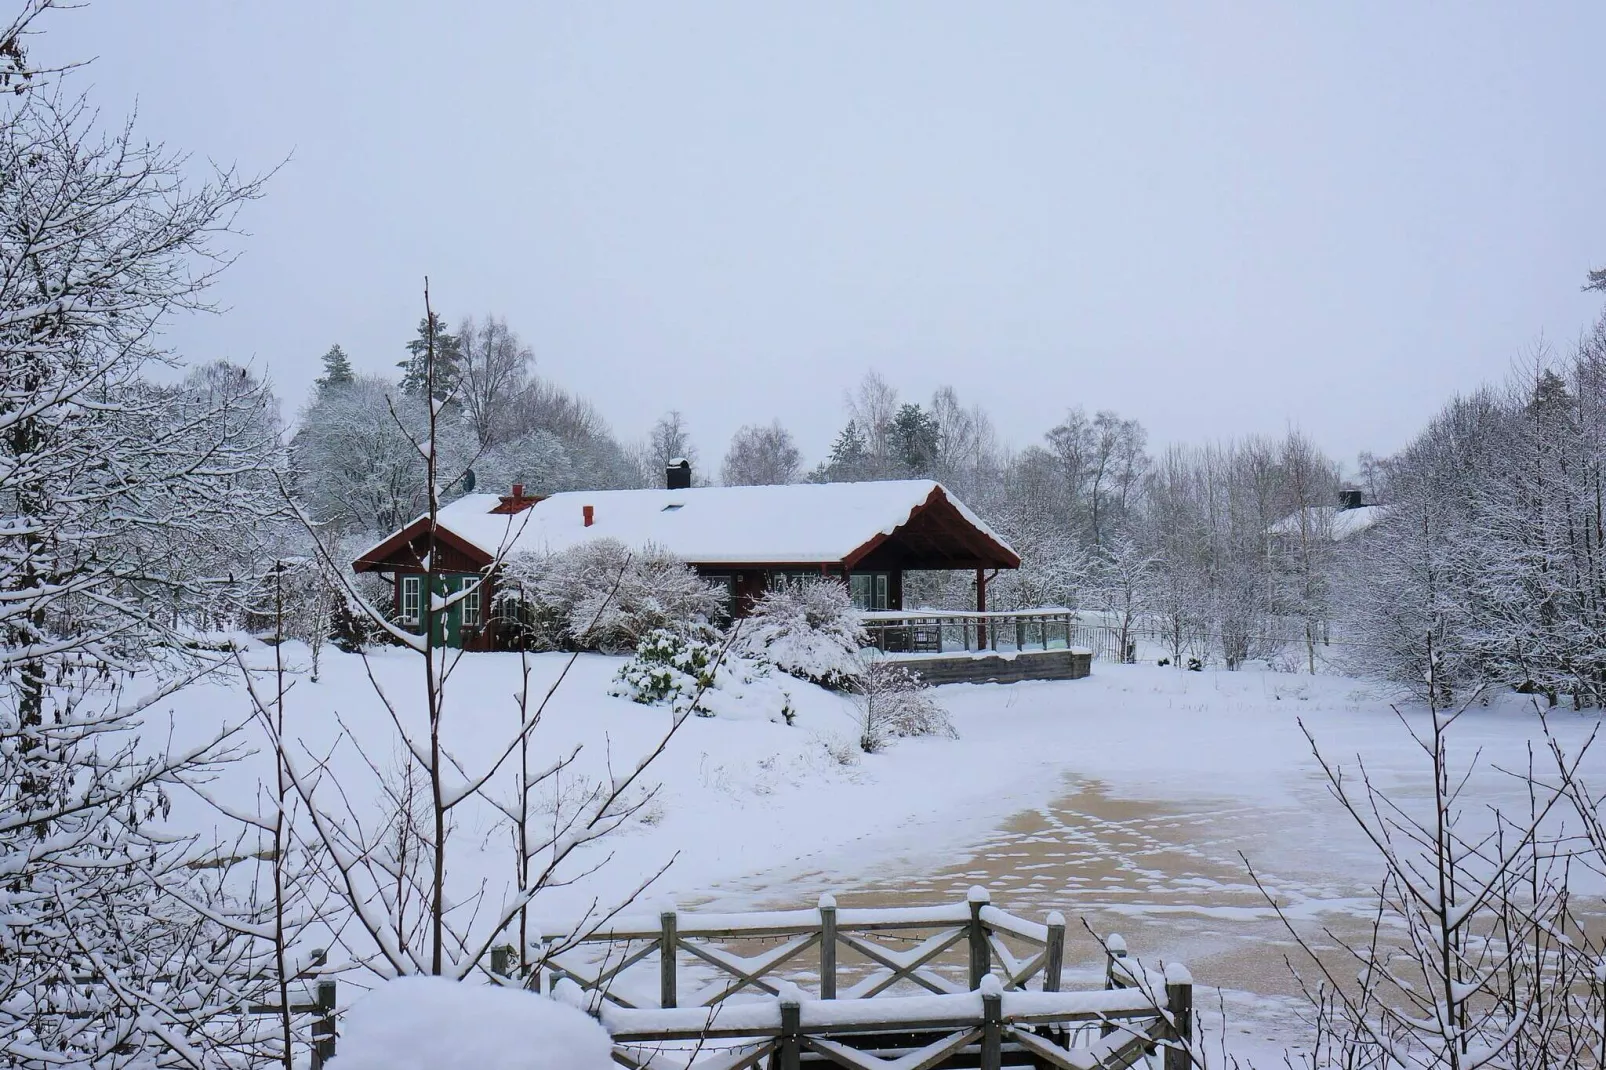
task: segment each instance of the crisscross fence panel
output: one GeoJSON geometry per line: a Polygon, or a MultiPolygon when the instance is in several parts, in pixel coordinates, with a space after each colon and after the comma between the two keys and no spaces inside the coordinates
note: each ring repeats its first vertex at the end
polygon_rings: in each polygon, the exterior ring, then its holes
{"type": "Polygon", "coordinates": [[[785,1069],[808,1065],[884,1067],[890,1057],[899,1068],[1049,1066],[1094,1070],[1134,1066],[1162,1046],[1167,1070],[1188,1065],[1183,1045],[1191,1034],[1191,981],[1181,974],[1159,978],[1127,963],[1119,936],[1111,939],[1105,991],[1064,992],[1065,921],[1057,912],[1039,924],[994,907],[985,889],[974,888],[963,903],[913,908],[839,908],[830,895],[814,909],[735,914],[664,912],[656,919],[619,919],[581,935],[557,938],[534,983],[550,993],[571,984],[614,1035],[616,1063],[653,1070],[731,1070],[760,1065],[785,1069]]]}

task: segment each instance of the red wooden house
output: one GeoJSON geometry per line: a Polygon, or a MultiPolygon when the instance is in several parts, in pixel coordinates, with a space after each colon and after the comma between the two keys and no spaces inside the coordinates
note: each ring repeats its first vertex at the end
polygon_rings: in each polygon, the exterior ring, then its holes
{"type": "MultiPolygon", "coordinates": [[[[516,552],[554,553],[591,539],[611,538],[633,547],[652,546],[669,552],[728,590],[730,613],[740,616],[764,590],[803,577],[835,576],[848,583],[855,603],[864,609],[903,609],[903,572],[910,570],[974,570],[980,609],[984,607],[987,572],[1020,567],[1019,555],[938,483],[929,480],[691,488],[687,468],[670,467],[670,488],[526,496],[518,484],[509,495],[469,494],[439,509],[434,566],[437,594],[459,593],[484,576],[487,582],[442,613],[440,641],[473,649],[495,649],[501,645],[496,622],[489,613],[497,563],[516,552]]],[[[353,568],[389,576],[393,580],[396,616],[405,624],[417,625],[421,618],[429,519],[421,517],[359,556],[353,568]]]]}

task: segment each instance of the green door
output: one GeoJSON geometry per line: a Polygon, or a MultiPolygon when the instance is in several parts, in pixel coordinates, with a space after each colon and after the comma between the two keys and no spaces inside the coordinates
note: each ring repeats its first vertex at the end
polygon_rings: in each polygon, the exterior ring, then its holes
{"type": "MultiPolygon", "coordinates": [[[[461,648],[463,641],[463,600],[458,600],[443,610],[432,613],[433,631],[433,644],[440,647],[461,648]]],[[[434,581],[436,598],[444,599],[461,591],[474,578],[457,575],[436,575],[434,581]]]]}

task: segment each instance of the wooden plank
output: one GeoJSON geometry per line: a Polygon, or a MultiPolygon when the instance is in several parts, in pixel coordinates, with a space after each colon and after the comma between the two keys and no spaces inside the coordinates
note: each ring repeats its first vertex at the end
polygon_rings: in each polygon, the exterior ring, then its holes
{"type": "Polygon", "coordinates": [[[893,1064],[877,1056],[860,1051],[840,1042],[817,1037],[803,1037],[803,1043],[806,1048],[824,1056],[833,1063],[856,1070],[886,1070],[895,1066],[897,1070],[931,1070],[981,1037],[983,1030],[974,1029],[954,1033],[898,1058],[893,1064]]]}

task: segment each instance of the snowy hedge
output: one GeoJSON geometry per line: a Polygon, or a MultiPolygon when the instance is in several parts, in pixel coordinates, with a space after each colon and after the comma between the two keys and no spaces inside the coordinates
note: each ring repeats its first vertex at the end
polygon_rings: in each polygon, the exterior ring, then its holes
{"type": "Polygon", "coordinates": [[[677,558],[653,547],[633,551],[617,540],[599,539],[553,554],[515,554],[505,562],[496,603],[499,614],[531,649],[575,649],[619,653],[634,649],[645,636],[657,629],[679,630],[713,621],[724,608],[725,590],[704,580],[677,558]]]}
{"type": "Polygon", "coordinates": [[[761,660],[791,675],[831,688],[842,689],[851,685],[861,670],[859,651],[869,643],[845,584],[834,580],[819,580],[772,590],[756,601],[748,618],[740,622],[733,649],[741,655],[761,660]]]}

